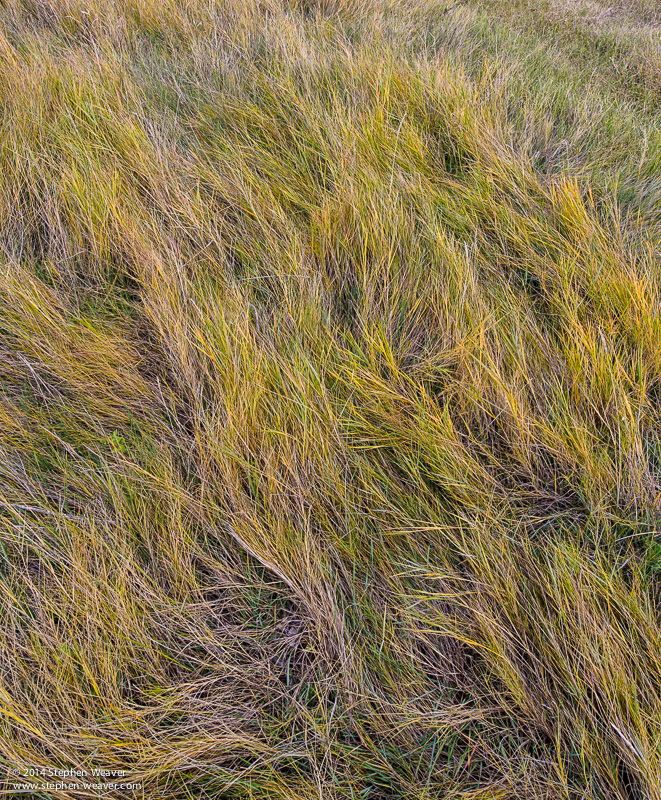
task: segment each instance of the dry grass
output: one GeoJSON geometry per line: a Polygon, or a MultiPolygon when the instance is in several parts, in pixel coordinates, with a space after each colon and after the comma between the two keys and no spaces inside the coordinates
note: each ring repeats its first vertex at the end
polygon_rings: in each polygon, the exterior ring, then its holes
{"type": "MultiPolygon", "coordinates": [[[[600,50],[577,59],[559,46],[543,59],[531,16],[521,11],[521,30],[509,30],[492,3],[253,0],[125,0],[89,5],[79,0],[7,0],[0,11],[0,427],[0,755],[5,768],[122,768],[142,789],[109,791],[116,798],[430,799],[661,799],[661,540],[661,272],[661,139],[648,95],[589,78],[600,50]]],[[[82,789],[28,791],[29,797],[98,797],[82,789]]]]}

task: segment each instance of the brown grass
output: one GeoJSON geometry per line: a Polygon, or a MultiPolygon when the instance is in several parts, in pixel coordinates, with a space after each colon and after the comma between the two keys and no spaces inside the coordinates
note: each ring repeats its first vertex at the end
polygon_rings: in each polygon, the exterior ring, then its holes
{"type": "Polygon", "coordinates": [[[0,429],[0,746],[5,796],[28,780],[27,797],[98,798],[82,779],[49,789],[49,769],[123,769],[134,788],[109,787],[104,796],[120,798],[456,798],[661,799],[661,632],[659,612],[661,473],[661,320],[659,180],[661,141],[647,97],[586,81],[599,53],[540,56],[533,26],[509,34],[488,2],[464,9],[431,3],[129,0],[113,3],[7,1],[0,11],[0,429]]]}

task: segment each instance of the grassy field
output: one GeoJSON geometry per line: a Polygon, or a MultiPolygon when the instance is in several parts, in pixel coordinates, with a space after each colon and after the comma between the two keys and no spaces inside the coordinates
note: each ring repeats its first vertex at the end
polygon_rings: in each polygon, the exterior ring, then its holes
{"type": "Polygon", "coordinates": [[[36,798],[364,800],[661,800],[661,93],[661,11],[653,0],[320,0],[1,0],[0,16],[0,794],[36,798]],[[123,770],[132,788],[56,784],[29,770],[123,770]]]}

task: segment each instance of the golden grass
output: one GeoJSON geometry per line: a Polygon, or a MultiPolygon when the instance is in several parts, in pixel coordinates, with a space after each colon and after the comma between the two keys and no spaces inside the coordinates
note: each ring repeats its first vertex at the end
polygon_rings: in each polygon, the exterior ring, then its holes
{"type": "MultiPolygon", "coordinates": [[[[117,798],[471,798],[661,798],[661,632],[659,612],[661,469],[660,137],[644,98],[596,87],[573,99],[570,89],[584,67],[555,55],[539,84],[526,39],[492,57],[505,33],[487,7],[413,2],[248,0],[88,3],[77,0],[6,0],[0,11],[0,603],[0,736],[4,795],[13,793],[12,768],[120,769],[143,788],[108,792],[117,798]]],[[[29,789],[33,797],[98,797],[82,789],[29,789]]]]}

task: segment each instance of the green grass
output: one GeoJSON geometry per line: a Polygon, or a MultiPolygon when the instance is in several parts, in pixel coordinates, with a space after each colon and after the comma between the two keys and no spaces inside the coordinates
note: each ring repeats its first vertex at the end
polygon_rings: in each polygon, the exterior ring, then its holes
{"type": "MultiPolygon", "coordinates": [[[[418,0],[120,0],[4,0],[0,10],[0,796],[13,793],[12,769],[117,769],[143,788],[109,790],[109,797],[382,800],[661,799],[661,133],[659,129],[659,26],[654,2],[527,2],[418,0]]],[[[96,789],[40,789],[38,779],[29,797],[94,798],[96,789]]]]}

